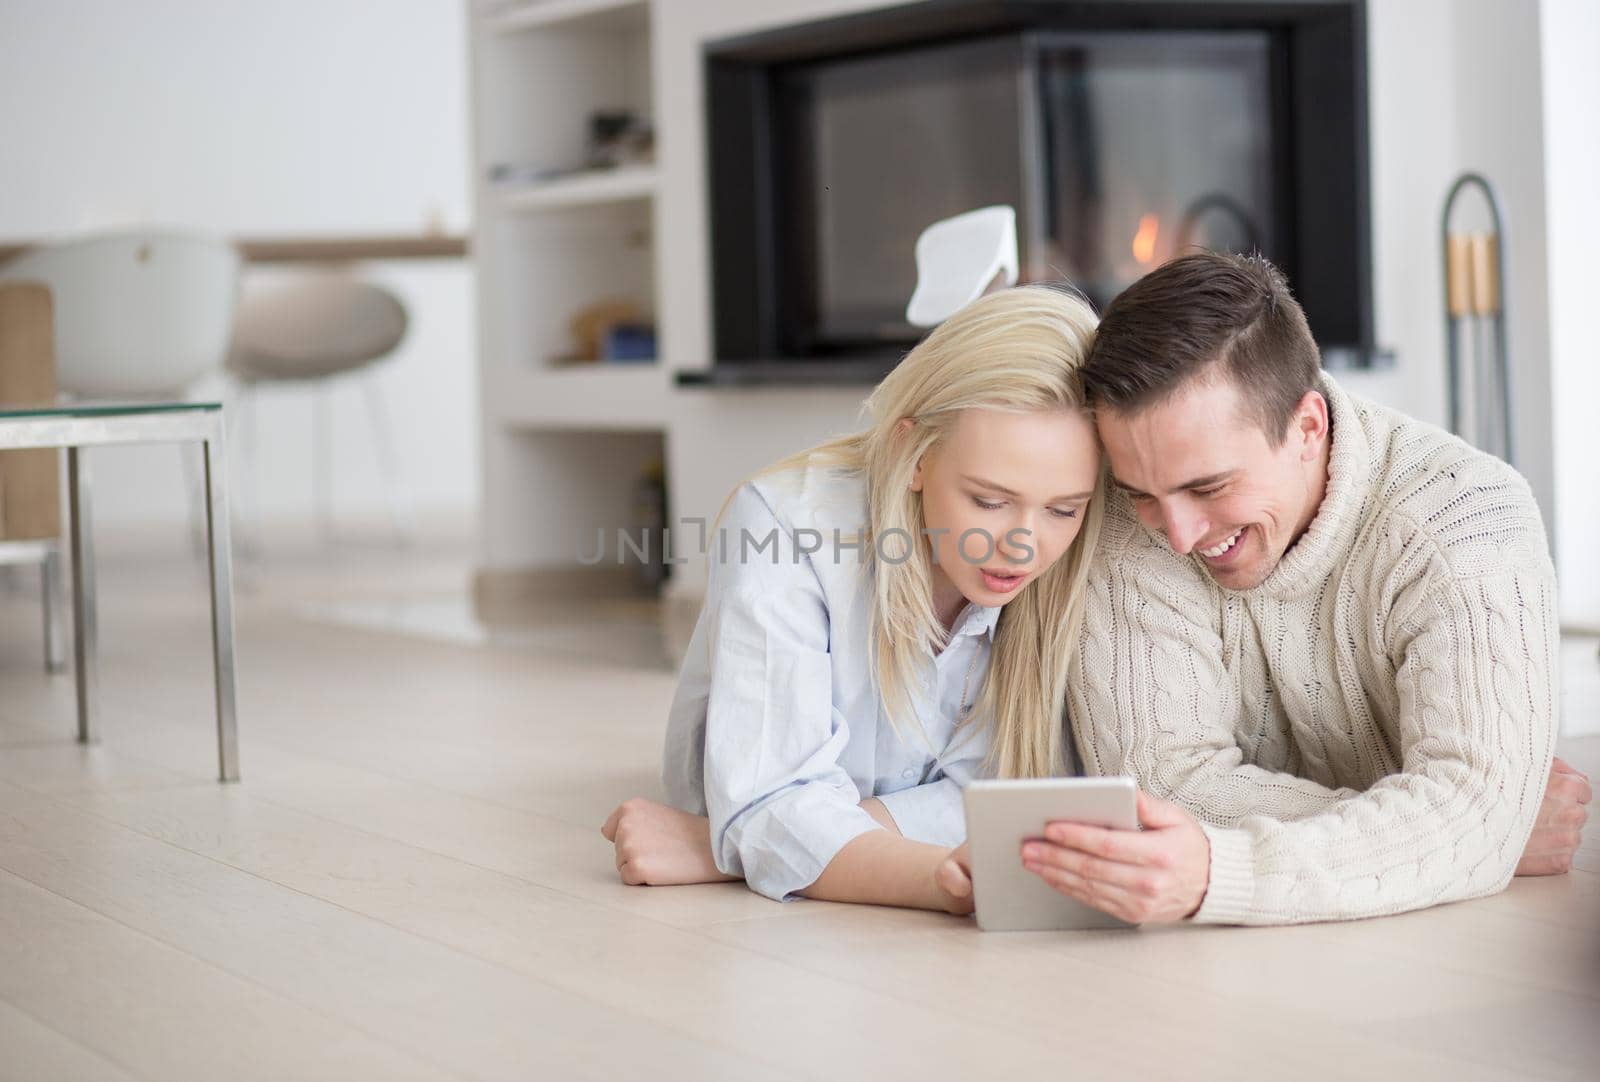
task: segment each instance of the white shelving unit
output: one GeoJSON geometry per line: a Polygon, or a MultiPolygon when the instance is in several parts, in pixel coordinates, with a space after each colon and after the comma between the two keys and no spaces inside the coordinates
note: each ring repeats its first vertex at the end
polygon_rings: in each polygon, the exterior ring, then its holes
{"type": "Polygon", "coordinates": [[[582,172],[591,115],[626,110],[653,120],[652,5],[648,0],[532,0],[479,2],[471,7],[475,204],[474,253],[477,272],[485,529],[479,591],[541,571],[558,581],[588,583],[587,592],[615,592],[617,581],[638,577],[629,567],[579,568],[580,534],[634,526],[641,479],[664,463],[669,391],[666,365],[656,362],[613,363],[579,356],[571,321],[591,305],[618,303],[631,306],[663,336],[658,298],[656,206],[660,183],[653,163],[582,172]],[[488,182],[496,165],[563,172],[549,180],[508,186],[488,182]]]}
{"type": "Polygon", "coordinates": [[[626,166],[613,169],[580,173],[533,184],[493,189],[495,202],[501,210],[533,212],[649,200],[654,197],[657,186],[657,174],[654,166],[626,166]]]}
{"type": "Polygon", "coordinates": [[[641,0],[511,0],[507,2],[483,4],[479,8],[488,30],[500,34],[513,34],[532,29],[569,28],[576,26],[613,30],[638,28],[648,20],[648,3],[641,0]]]}
{"type": "Polygon", "coordinates": [[[499,369],[486,374],[485,395],[494,399],[497,418],[504,428],[530,427],[553,431],[580,429],[588,431],[649,430],[662,428],[662,403],[667,394],[667,373],[660,364],[590,364],[540,370],[499,369]]]}

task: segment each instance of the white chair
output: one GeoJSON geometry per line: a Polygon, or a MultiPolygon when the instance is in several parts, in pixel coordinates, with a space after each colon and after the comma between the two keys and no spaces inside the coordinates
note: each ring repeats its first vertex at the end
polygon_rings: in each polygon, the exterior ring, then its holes
{"type": "Polygon", "coordinates": [[[0,279],[40,281],[49,286],[54,300],[57,383],[62,392],[81,398],[182,398],[202,377],[219,371],[226,356],[235,308],[240,258],[231,243],[207,236],[164,231],[137,231],[76,239],[31,250],[0,268],[0,279]]]}
{"type": "MultiPolygon", "coordinates": [[[[208,235],[163,229],[141,229],[72,239],[32,249],[0,267],[0,281],[38,281],[49,287],[53,299],[57,386],[63,394],[80,399],[185,399],[203,377],[221,372],[230,340],[238,289],[240,255],[231,243],[208,235]]],[[[204,518],[197,496],[190,495],[190,524],[198,543],[204,518]]],[[[181,458],[190,477],[189,492],[197,494],[199,465],[189,452],[181,458]]]]}
{"type": "Polygon", "coordinates": [[[245,289],[239,306],[227,368],[243,389],[241,446],[253,473],[258,439],[254,392],[263,384],[318,383],[315,489],[319,522],[325,538],[332,536],[330,393],[334,378],[366,369],[365,397],[376,455],[386,486],[392,524],[400,541],[409,541],[414,534],[413,514],[402,494],[394,437],[374,366],[397,349],[408,331],[408,310],[395,294],[345,268],[299,271],[290,278],[245,289]]]}
{"type": "Polygon", "coordinates": [[[915,241],[915,256],[918,273],[917,285],[906,310],[906,320],[914,326],[929,327],[939,324],[989,290],[999,278],[1005,286],[1015,285],[1018,279],[1018,253],[1015,212],[1011,206],[989,206],[948,218],[928,226],[915,241]]]}

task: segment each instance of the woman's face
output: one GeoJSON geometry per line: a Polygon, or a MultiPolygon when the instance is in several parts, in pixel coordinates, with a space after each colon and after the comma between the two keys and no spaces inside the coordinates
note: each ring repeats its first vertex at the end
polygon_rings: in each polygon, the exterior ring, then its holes
{"type": "Polygon", "coordinates": [[[1099,449],[1093,424],[1081,410],[1022,413],[975,409],[963,411],[943,440],[925,454],[916,470],[911,487],[922,494],[923,517],[934,562],[934,602],[945,622],[953,620],[964,600],[988,607],[1004,605],[1066,553],[1079,531],[1099,473],[1099,449]]]}

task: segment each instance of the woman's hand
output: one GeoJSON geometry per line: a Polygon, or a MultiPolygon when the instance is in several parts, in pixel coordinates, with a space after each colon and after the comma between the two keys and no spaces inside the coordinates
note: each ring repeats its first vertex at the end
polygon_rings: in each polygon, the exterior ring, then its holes
{"type": "Polygon", "coordinates": [[[945,910],[956,915],[969,915],[975,910],[969,847],[966,842],[951,851],[935,871],[935,883],[944,900],[945,910]]]}
{"type": "Polygon", "coordinates": [[[718,870],[713,856],[708,819],[642,798],[633,798],[620,805],[601,828],[602,835],[615,846],[616,862],[622,882],[631,885],[677,885],[735,880],[739,877],[725,875],[718,870]]]}

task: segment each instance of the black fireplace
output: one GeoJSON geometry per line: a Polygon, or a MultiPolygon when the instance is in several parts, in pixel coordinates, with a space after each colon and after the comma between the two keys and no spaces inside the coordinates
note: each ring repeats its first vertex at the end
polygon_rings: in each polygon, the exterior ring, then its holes
{"type": "Polygon", "coordinates": [[[1016,207],[1023,281],[1070,281],[1100,306],[1148,270],[1186,249],[1261,251],[1286,271],[1331,368],[1373,364],[1366,131],[1364,2],[1182,2],[1147,0],[930,0],[716,43],[705,52],[716,363],[700,382],[873,380],[882,375],[923,333],[904,321],[904,307],[916,282],[911,248],[921,228],[953,214],[998,202],[1016,207]]]}

